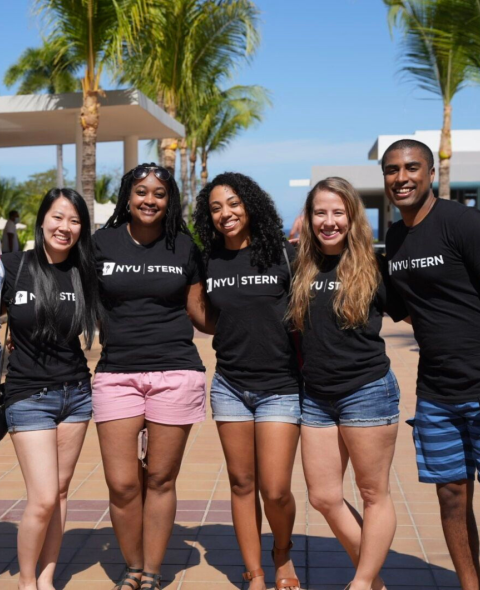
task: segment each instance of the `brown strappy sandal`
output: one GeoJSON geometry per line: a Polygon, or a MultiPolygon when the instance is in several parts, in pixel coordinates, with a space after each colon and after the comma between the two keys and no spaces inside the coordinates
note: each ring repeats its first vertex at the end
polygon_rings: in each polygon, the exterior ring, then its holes
{"type": "MultiPolygon", "coordinates": [[[[299,579],[295,577],[290,578],[282,578],[275,581],[275,590],[283,590],[290,587],[301,588],[299,579]]],[[[287,548],[281,549],[275,546],[275,541],[273,547],[271,551],[272,561],[273,559],[275,565],[275,550],[280,551],[289,551],[293,548],[293,543],[291,540],[287,548]]]]}
{"type": "Polygon", "coordinates": [[[120,581],[115,585],[115,589],[121,590],[122,586],[127,586],[133,590],[141,590],[141,579],[131,575],[129,575],[133,573],[140,574],[142,573],[142,569],[131,568],[127,566],[120,581]],[[136,584],[136,586],[132,585],[132,583],[128,580],[130,580],[136,584]]]}
{"type": "Polygon", "coordinates": [[[247,571],[242,574],[244,580],[246,581],[250,581],[254,578],[259,577],[265,577],[264,569],[260,568],[259,569],[250,571],[247,571]]]}
{"type": "Polygon", "coordinates": [[[142,573],[142,577],[152,578],[151,582],[147,580],[142,580],[140,590],[161,590],[161,580],[162,578],[160,574],[148,573],[144,571],[142,573]]]}

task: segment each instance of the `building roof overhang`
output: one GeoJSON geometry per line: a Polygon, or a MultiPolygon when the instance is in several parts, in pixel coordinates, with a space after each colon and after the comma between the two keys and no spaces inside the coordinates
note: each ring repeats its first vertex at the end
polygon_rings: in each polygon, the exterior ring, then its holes
{"type": "MultiPolygon", "coordinates": [[[[5,96],[0,96],[0,148],[11,147],[68,144],[75,143],[79,115],[83,100],[82,93],[72,93],[51,95],[45,94],[5,96]]],[[[102,142],[121,141],[130,136],[142,139],[180,138],[185,136],[185,128],[137,89],[108,91],[100,99],[100,123],[98,129],[97,141],[102,142]]]]}

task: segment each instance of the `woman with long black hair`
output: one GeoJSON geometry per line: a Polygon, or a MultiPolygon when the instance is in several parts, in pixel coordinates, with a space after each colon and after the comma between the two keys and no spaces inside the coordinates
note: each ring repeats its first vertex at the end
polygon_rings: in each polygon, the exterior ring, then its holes
{"type": "Polygon", "coordinates": [[[34,251],[5,254],[2,258],[6,273],[2,299],[8,310],[14,347],[10,355],[6,380],[6,413],[7,423],[27,488],[27,503],[18,531],[19,586],[20,590],[53,590],[53,576],[60,549],[66,516],[66,504],[68,489],[92,413],[90,375],[79,337],[83,333],[87,349],[92,344],[101,307],[98,298],[96,271],[92,254],[90,220],[86,203],[76,191],[64,188],[50,190],[43,199],[38,212],[35,229],[34,251]],[[39,568],[38,580],[36,576],[37,561],[39,568]]]}
{"type": "Polygon", "coordinates": [[[218,176],[198,194],[195,215],[195,227],[204,245],[208,296],[219,313],[213,343],[218,359],[211,390],[211,404],[226,459],[231,488],[233,523],[247,571],[243,575],[251,590],[265,590],[265,576],[261,561],[261,512],[259,491],[263,498],[265,511],[273,536],[272,556],[275,568],[275,589],[298,590],[300,586],[290,555],[292,534],[296,510],[291,484],[294,459],[299,437],[300,412],[299,393],[300,389],[296,358],[284,318],[287,309],[290,280],[289,264],[294,257],[294,248],[285,242],[281,220],[269,195],[252,179],[242,174],[228,172],[218,176]]]}
{"type": "Polygon", "coordinates": [[[97,424],[105,473],[110,495],[110,513],[113,525],[127,568],[116,589],[153,590],[160,588],[160,569],[173,526],[176,509],[176,482],[188,436],[193,424],[205,420],[205,371],[193,341],[192,320],[198,328],[205,329],[206,313],[200,256],[182,217],[179,189],[169,171],[152,163],[137,166],[122,177],[117,206],[106,226],[95,234],[95,248],[101,295],[106,311],[106,332],[93,386],[94,419],[97,424]],[[144,494],[143,471],[137,457],[137,437],[146,424],[148,432],[147,469],[144,494]]]}

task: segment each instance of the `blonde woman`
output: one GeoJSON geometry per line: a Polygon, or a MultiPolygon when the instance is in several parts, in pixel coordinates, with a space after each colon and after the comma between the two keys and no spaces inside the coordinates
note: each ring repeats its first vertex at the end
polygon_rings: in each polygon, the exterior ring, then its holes
{"type": "Polygon", "coordinates": [[[311,505],[324,515],[332,530],[350,556],[356,568],[355,578],[347,587],[351,590],[380,590],[385,588],[379,573],[392,541],[396,526],[396,518],[393,504],[389,494],[389,473],[396,441],[399,415],[399,390],[380,334],[383,312],[387,309],[395,318],[403,319],[407,314],[399,299],[391,292],[381,256],[374,255],[372,234],[361,199],[356,191],[345,179],[332,177],[319,182],[310,192],[306,201],[289,316],[295,327],[303,332],[305,394],[302,403],[302,456],[311,505]],[[344,498],[342,480],[350,457],[364,505],[363,519],[344,498]]]}

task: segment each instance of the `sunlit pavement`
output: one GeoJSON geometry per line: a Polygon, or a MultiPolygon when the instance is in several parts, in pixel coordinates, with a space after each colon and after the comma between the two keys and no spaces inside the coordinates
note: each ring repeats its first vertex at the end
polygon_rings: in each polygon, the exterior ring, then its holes
{"type": "MultiPolygon", "coordinates": [[[[175,528],[162,571],[164,579],[163,587],[172,590],[223,590],[229,588],[247,588],[242,582],[243,563],[236,543],[231,519],[229,487],[225,464],[215,426],[209,416],[205,423],[193,426],[178,482],[178,509],[175,528]]],[[[410,428],[403,421],[414,414],[414,396],[418,350],[410,328],[407,324],[394,325],[387,317],[383,332],[393,367],[402,389],[400,430],[391,478],[391,488],[398,519],[397,532],[382,574],[390,590],[413,588],[447,589],[459,587],[442,533],[434,486],[418,483],[410,428]]],[[[57,571],[56,589],[110,590],[122,572],[124,565],[109,519],[106,487],[95,428],[91,424],[71,486],[67,527],[57,571]]],[[[347,556],[332,534],[323,517],[309,506],[299,453],[295,465],[293,488],[297,503],[293,556],[303,589],[342,590],[353,577],[353,569],[347,556]]],[[[16,534],[26,497],[23,479],[10,439],[6,437],[0,447],[0,590],[17,588],[16,534]]],[[[274,572],[269,551],[273,541],[265,519],[263,529],[263,566],[266,571],[268,588],[273,587],[274,572]]],[[[211,380],[214,365],[211,338],[198,335],[196,342],[211,380]]],[[[345,485],[346,498],[361,511],[361,501],[349,469],[345,485]]],[[[97,347],[89,356],[93,368],[98,354],[97,347]]],[[[477,493],[476,510],[478,515],[480,506],[477,493]]]]}

